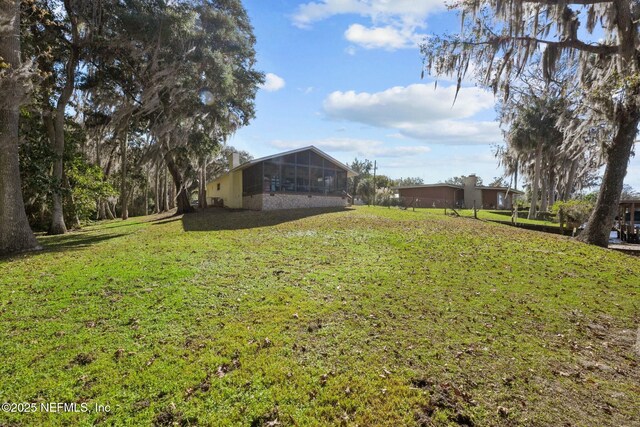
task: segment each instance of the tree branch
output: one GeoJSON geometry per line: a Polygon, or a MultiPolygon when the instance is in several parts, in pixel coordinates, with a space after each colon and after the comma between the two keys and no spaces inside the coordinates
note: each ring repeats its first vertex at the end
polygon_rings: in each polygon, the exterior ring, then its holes
{"type": "Polygon", "coordinates": [[[461,43],[464,44],[473,46],[490,45],[494,44],[498,41],[509,41],[513,40],[527,42],[541,43],[560,48],[571,48],[586,52],[607,55],[612,55],[618,53],[620,47],[617,45],[612,45],[590,44],[575,39],[571,40],[553,41],[526,36],[515,37],[511,36],[499,36],[484,42],[473,42],[465,41],[461,43]]]}
{"type": "Polygon", "coordinates": [[[572,5],[570,4],[579,5],[592,5],[606,3],[614,3],[614,0],[522,0],[523,3],[532,3],[544,5],[555,5],[553,6],[562,5],[572,5]]]}

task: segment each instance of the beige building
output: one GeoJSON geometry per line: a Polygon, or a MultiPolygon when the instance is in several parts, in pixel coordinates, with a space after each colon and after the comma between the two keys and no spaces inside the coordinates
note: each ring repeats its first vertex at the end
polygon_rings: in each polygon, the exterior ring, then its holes
{"type": "Polygon", "coordinates": [[[242,202],[242,170],[237,169],[240,166],[238,153],[233,153],[229,158],[229,164],[230,172],[227,173],[208,183],[206,189],[207,201],[210,206],[216,205],[216,201],[225,207],[239,209],[243,207],[242,202]]]}
{"type": "Polygon", "coordinates": [[[237,153],[230,156],[230,171],[207,184],[207,200],[210,205],[257,210],[269,210],[320,207],[345,207],[349,202],[350,197],[347,193],[347,178],[358,174],[347,166],[313,146],[261,158],[240,165],[237,153]]]}

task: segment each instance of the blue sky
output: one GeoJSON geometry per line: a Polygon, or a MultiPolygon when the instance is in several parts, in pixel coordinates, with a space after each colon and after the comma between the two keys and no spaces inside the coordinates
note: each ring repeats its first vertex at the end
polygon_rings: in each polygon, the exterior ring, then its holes
{"type": "MultiPolygon", "coordinates": [[[[454,83],[440,77],[437,90],[430,76],[421,79],[421,57],[417,44],[426,34],[458,31],[459,23],[455,14],[446,11],[442,0],[318,0],[314,2],[287,0],[245,0],[244,4],[251,18],[257,39],[258,68],[267,74],[267,81],[256,97],[257,116],[248,127],[241,129],[229,143],[258,157],[313,144],[346,164],[356,157],[377,160],[380,173],[396,178],[414,176],[423,178],[427,183],[440,181],[453,176],[476,173],[487,181],[503,174],[492,154],[492,145],[503,143],[496,119],[494,95],[469,83],[462,89],[453,107],[454,83]]],[[[640,190],[640,159],[633,159],[625,182],[640,190]]]]}

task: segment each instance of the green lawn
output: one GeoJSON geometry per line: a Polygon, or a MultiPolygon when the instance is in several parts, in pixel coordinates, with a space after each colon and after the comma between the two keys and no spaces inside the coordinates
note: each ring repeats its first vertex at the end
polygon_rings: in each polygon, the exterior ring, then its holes
{"type": "Polygon", "coordinates": [[[640,420],[640,356],[635,348],[640,316],[640,259],[549,235],[466,218],[451,218],[435,212],[362,207],[344,211],[226,212],[215,209],[184,217],[149,217],[103,223],[66,236],[40,238],[47,251],[0,260],[0,393],[2,402],[71,402],[110,405],[111,412],[0,414],[0,425],[155,425],[443,426],[448,425],[563,426],[632,426],[640,420]]]}
{"type": "MultiPolygon", "coordinates": [[[[480,220],[504,222],[511,222],[511,215],[506,215],[495,213],[495,211],[489,210],[479,210],[477,212],[477,216],[480,220]]],[[[531,220],[527,219],[527,212],[519,212],[519,216],[517,222],[523,224],[528,224],[559,228],[559,223],[545,220],[531,220]]],[[[473,209],[459,209],[455,211],[461,216],[467,218],[473,218],[473,209]]],[[[428,208],[430,209],[416,209],[417,212],[421,211],[430,213],[443,215],[445,211],[444,209],[428,208]]],[[[446,214],[453,214],[452,210],[448,209],[446,214]]]]}

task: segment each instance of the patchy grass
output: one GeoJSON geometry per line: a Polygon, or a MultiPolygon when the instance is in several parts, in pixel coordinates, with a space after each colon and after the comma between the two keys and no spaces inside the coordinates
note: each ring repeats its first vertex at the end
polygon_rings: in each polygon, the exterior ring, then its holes
{"type": "MultiPolygon", "coordinates": [[[[479,209],[477,212],[478,219],[488,221],[493,221],[509,223],[511,222],[511,217],[510,213],[507,215],[497,213],[491,210],[483,210],[479,209]]],[[[530,220],[526,218],[527,214],[523,212],[519,212],[518,223],[535,225],[559,228],[559,224],[560,223],[546,220],[530,220]]],[[[459,215],[466,218],[473,218],[473,209],[456,209],[459,215]]],[[[417,209],[416,211],[426,212],[432,214],[437,214],[444,215],[444,209],[429,208],[427,209],[417,209]]],[[[451,214],[452,210],[448,209],[446,214],[451,214]]]]}
{"type": "MultiPolygon", "coordinates": [[[[478,210],[478,219],[485,220],[505,222],[511,222],[511,215],[505,215],[493,212],[489,210],[478,210]]],[[[518,223],[528,224],[539,225],[550,227],[559,227],[559,223],[551,221],[545,220],[533,220],[527,219],[527,212],[519,212],[518,223]]],[[[461,215],[469,218],[473,217],[473,210],[472,209],[468,210],[462,210],[461,215]]]]}
{"type": "Polygon", "coordinates": [[[640,418],[640,357],[634,348],[640,315],[640,260],[559,237],[463,218],[450,218],[434,212],[362,207],[345,211],[308,210],[272,213],[208,211],[184,217],[148,217],[100,224],[66,236],[40,238],[47,251],[0,260],[0,382],[0,400],[7,402],[71,402],[110,405],[111,412],[0,414],[0,425],[277,425],[435,425],[572,425],[631,426],[640,418]]]}

